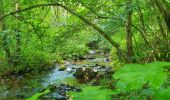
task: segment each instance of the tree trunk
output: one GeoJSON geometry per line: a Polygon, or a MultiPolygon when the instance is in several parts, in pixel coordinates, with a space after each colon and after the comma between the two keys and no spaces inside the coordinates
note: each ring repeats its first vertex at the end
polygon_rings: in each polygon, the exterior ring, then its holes
{"type": "Polygon", "coordinates": [[[132,11],[133,11],[131,7],[132,0],[128,0],[127,3],[127,9],[126,7],[127,15],[126,30],[127,33],[126,38],[127,52],[127,56],[130,62],[133,61],[131,60],[133,55],[134,55],[133,48],[132,33],[131,27],[132,25],[132,11]]]}
{"type": "MultiPolygon", "coordinates": [[[[14,60],[15,60],[14,63],[16,66],[20,64],[21,54],[21,33],[19,27],[18,23],[19,25],[18,20],[16,17],[16,30],[15,28],[16,36],[16,54],[14,60]]],[[[17,12],[20,8],[19,7],[19,1],[17,0],[16,2],[15,9],[17,12]]],[[[17,17],[20,17],[19,16],[19,14],[14,15],[17,17]]]]}
{"type": "Polygon", "coordinates": [[[169,36],[170,28],[170,3],[165,0],[154,0],[154,1],[160,12],[165,21],[168,31],[168,33],[167,34],[163,34],[165,35],[163,36],[165,40],[167,45],[166,46],[167,51],[166,49],[167,52],[166,55],[166,57],[165,57],[168,62],[170,59],[169,60],[170,53],[169,55],[170,47],[170,40],[169,36]]]}
{"type": "Polygon", "coordinates": [[[170,6],[169,2],[168,2],[165,0],[154,0],[156,5],[164,18],[165,21],[168,29],[170,32],[170,6]]]}

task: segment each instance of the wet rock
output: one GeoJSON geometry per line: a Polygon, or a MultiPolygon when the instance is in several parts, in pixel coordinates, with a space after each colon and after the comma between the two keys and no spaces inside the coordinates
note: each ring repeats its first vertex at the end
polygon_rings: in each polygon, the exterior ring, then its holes
{"type": "Polygon", "coordinates": [[[97,78],[101,78],[99,79],[104,78],[110,78],[114,72],[111,67],[102,67],[98,69],[97,70],[98,73],[97,78]]]}
{"type": "Polygon", "coordinates": [[[81,60],[85,60],[87,58],[84,56],[82,56],[77,59],[81,60]]]}
{"type": "Polygon", "coordinates": [[[106,62],[110,62],[110,59],[108,58],[104,58],[105,63],[106,62]]]}
{"type": "Polygon", "coordinates": [[[18,76],[18,80],[21,80],[25,78],[22,76],[18,76]]]}
{"type": "Polygon", "coordinates": [[[101,65],[97,64],[93,67],[83,67],[77,68],[76,72],[73,74],[80,82],[87,82],[97,78],[98,79],[109,77],[111,77],[114,72],[111,67],[99,66],[101,65]]]}
{"type": "Polygon", "coordinates": [[[22,99],[26,98],[24,94],[16,94],[16,98],[21,99],[22,99]]]}
{"type": "Polygon", "coordinates": [[[76,72],[72,75],[75,76],[77,78],[83,78],[84,77],[83,72],[84,74],[83,68],[79,67],[81,68],[77,68],[76,72]]]}
{"type": "Polygon", "coordinates": [[[91,50],[90,49],[89,54],[95,54],[97,52],[92,50],[91,50]]]}
{"type": "Polygon", "coordinates": [[[92,81],[91,84],[93,86],[99,86],[100,85],[98,81],[98,79],[97,81],[96,79],[92,81]]]}
{"type": "Polygon", "coordinates": [[[71,89],[74,91],[77,92],[82,92],[82,89],[78,87],[75,87],[71,89]]]}
{"type": "Polygon", "coordinates": [[[95,67],[100,67],[99,64],[95,64],[94,68],[95,67]]]}
{"type": "Polygon", "coordinates": [[[45,100],[68,100],[68,97],[64,96],[61,95],[55,92],[54,93],[50,93],[42,96],[38,99],[45,100]]]}
{"type": "Polygon", "coordinates": [[[89,81],[93,79],[97,76],[97,72],[95,72],[94,73],[93,68],[88,67],[84,68],[80,67],[80,69],[79,67],[73,75],[74,76],[82,81],[87,82],[85,81],[89,81]]]}
{"type": "Polygon", "coordinates": [[[52,100],[50,99],[54,100],[52,99],[57,100],[68,100],[69,97],[66,95],[68,91],[82,92],[81,91],[83,90],[81,88],[69,85],[70,84],[65,85],[67,84],[60,84],[59,86],[53,85],[52,85],[49,87],[50,91],[50,93],[43,95],[39,98],[42,100],[52,100]]]}
{"type": "Polygon", "coordinates": [[[72,73],[76,71],[76,68],[74,67],[67,67],[66,71],[70,73],[72,73]]]}
{"type": "Polygon", "coordinates": [[[64,61],[64,65],[67,66],[71,65],[71,63],[67,61],[64,61]]]}
{"type": "Polygon", "coordinates": [[[91,60],[95,59],[97,58],[91,57],[89,55],[88,59],[91,60]]]}
{"type": "Polygon", "coordinates": [[[63,71],[67,69],[67,67],[65,65],[61,65],[58,70],[61,71],[63,71]]]}

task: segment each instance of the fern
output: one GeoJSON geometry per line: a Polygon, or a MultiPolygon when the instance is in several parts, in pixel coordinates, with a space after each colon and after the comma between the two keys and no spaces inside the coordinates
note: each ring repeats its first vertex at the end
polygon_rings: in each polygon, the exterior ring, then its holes
{"type": "Polygon", "coordinates": [[[116,85],[116,87],[119,91],[123,92],[124,91],[137,90],[142,89],[142,88],[144,84],[148,84],[151,88],[155,89],[159,89],[166,79],[167,77],[167,72],[165,72],[165,68],[164,67],[170,66],[170,63],[164,62],[154,62],[156,63],[143,64],[145,65],[137,64],[130,64],[123,67],[118,70],[113,76],[113,78],[118,79],[118,81],[116,85]]]}

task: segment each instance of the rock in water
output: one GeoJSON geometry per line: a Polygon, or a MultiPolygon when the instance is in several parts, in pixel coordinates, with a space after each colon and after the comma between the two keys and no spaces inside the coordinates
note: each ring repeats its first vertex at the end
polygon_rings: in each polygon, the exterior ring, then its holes
{"type": "Polygon", "coordinates": [[[52,85],[49,87],[47,87],[51,90],[50,93],[42,95],[40,98],[42,100],[67,100],[70,98],[65,94],[69,91],[81,92],[83,90],[78,87],[68,85],[64,84],[60,84],[59,86],[53,85],[52,85]]]}
{"type": "Polygon", "coordinates": [[[90,49],[89,54],[95,54],[97,52],[92,50],[91,50],[90,49]]]}
{"type": "Polygon", "coordinates": [[[81,67],[80,68],[79,67],[73,75],[74,76],[79,79],[83,82],[86,82],[91,80],[97,77],[97,72],[93,71],[93,68],[88,67],[84,69],[81,67]]]}
{"type": "Polygon", "coordinates": [[[16,98],[23,99],[26,97],[22,94],[16,94],[16,98]]]}
{"type": "Polygon", "coordinates": [[[93,67],[83,67],[77,68],[75,73],[72,75],[74,76],[81,82],[87,82],[97,78],[98,79],[109,77],[111,77],[114,72],[111,67],[105,67],[104,65],[104,67],[97,64],[93,67]]]}
{"type": "Polygon", "coordinates": [[[64,71],[68,68],[64,65],[61,65],[58,70],[59,71],[64,71]]]}

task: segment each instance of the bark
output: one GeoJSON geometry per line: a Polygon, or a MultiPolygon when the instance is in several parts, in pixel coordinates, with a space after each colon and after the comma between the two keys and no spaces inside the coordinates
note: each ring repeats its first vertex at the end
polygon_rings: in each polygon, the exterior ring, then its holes
{"type": "Polygon", "coordinates": [[[155,3],[162,15],[163,16],[169,31],[170,31],[170,9],[168,4],[169,3],[165,1],[167,0],[154,0],[155,3]]]}
{"type": "Polygon", "coordinates": [[[166,25],[168,29],[168,33],[165,37],[164,35],[164,39],[166,40],[166,48],[168,52],[166,53],[166,57],[165,57],[167,61],[169,60],[169,56],[170,46],[170,41],[169,37],[170,27],[170,3],[165,0],[154,0],[155,3],[159,10],[165,21],[166,25]]]}
{"type": "Polygon", "coordinates": [[[127,34],[126,39],[127,51],[127,55],[129,59],[130,62],[132,60],[130,60],[134,54],[133,49],[132,33],[131,26],[132,28],[132,11],[133,13],[131,6],[132,0],[128,0],[127,3],[127,9],[126,7],[127,15],[126,30],[127,34]]]}

